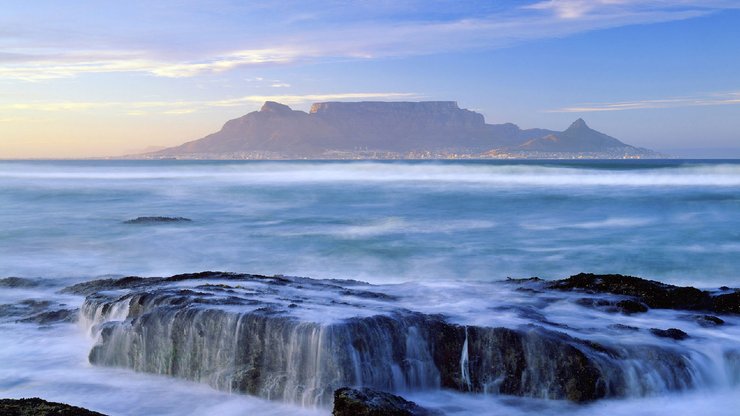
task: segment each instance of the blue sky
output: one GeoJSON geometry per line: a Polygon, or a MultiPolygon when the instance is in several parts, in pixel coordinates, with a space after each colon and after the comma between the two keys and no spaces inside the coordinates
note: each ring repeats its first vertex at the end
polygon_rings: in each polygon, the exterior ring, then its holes
{"type": "Polygon", "coordinates": [[[463,107],[484,113],[488,122],[514,122],[521,126],[563,129],[580,116],[593,127],[635,145],[670,151],[684,156],[713,154],[740,157],[740,0],[373,1],[141,1],[5,1],[0,16],[0,157],[79,157],[121,154],[154,146],[174,145],[215,131],[227,120],[257,109],[268,98],[305,110],[315,101],[342,100],[455,100],[463,107]]]}

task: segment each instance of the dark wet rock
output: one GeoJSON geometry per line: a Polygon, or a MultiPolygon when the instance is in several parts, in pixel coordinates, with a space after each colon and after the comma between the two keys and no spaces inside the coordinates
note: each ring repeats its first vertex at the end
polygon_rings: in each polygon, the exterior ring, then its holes
{"type": "Polygon", "coordinates": [[[590,351],[589,345],[581,345],[575,340],[562,334],[534,327],[526,331],[521,331],[504,328],[490,328],[468,327],[468,341],[469,349],[478,353],[471,355],[469,364],[470,378],[469,389],[477,392],[492,391],[497,393],[552,398],[557,397],[579,402],[594,400],[606,396],[607,392],[605,381],[598,366],[583,350],[590,351]],[[557,382],[544,384],[540,382],[552,376],[557,382]]]}
{"type": "Polygon", "coordinates": [[[7,416],[106,416],[101,413],[96,412],[79,407],[73,406],[66,404],[46,401],[39,398],[26,398],[22,399],[0,399],[0,415],[7,416]]]}
{"type": "Polygon", "coordinates": [[[508,277],[507,276],[506,281],[510,283],[515,283],[519,284],[531,282],[541,282],[544,280],[540,278],[535,276],[536,277],[524,278],[516,278],[508,277]]]}
{"type": "Polygon", "coordinates": [[[140,217],[123,221],[124,224],[135,224],[148,225],[152,224],[173,223],[183,223],[192,222],[192,220],[187,218],[181,217],[152,216],[146,216],[140,217]]]}
{"type": "Polygon", "coordinates": [[[689,335],[685,332],[681,330],[676,328],[662,329],[655,328],[651,328],[650,331],[653,335],[664,338],[670,338],[676,340],[683,340],[689,338],[689,335]]]}
{"type": "Polygon", "coordinates": [[[79,283],[65,288],[60,292],[78,295],[89,295],[101,291],[123,289],[127,289],[144,286],[152,283],[161,281],[161,278],[146,278],[130,276],[118,279],[102,279],[79,283]]]}
{"type": "MultiPolygon", "coordinates": [[[[180,274],[165,278],[159,277],[146,277],[131,276],[120,278],[101,279],[79,283],[62,289],[61,293],[66,293],[86,296],[98,292],[125,289],[130,289],[141,288],[160,285],[164,283],[186,281],[201,279],[207,279],[230,280],[238,281],[247,277],[251,279],[260,279],[266,282],[285,280],[285,278],[278,276],[249,275],[214,271],[206,271],[197,273],[180,274]]],[[[219,287],[223,288],[224,284],[219,287]]]]}
{"type": "Polygon", "coordinates": [[[44,311],[52,305],[52,302],[44,301],[39,301],[30,299],[28,300],[24,300],[14,304],[0,304],[0,317],[26,316],[38,313],[44,311]]]}
{"type": "Polygon", "coordinates": [[[531,306],[508,305],[506,306],[498,306],[490,308],[490,310],[495,312],[502,311],[509,311],[514,312],[520,317],[538,322],[546,322],[547,320],[544,314],[538,310],[531,306]]]}
{"type": "Polygon", "coordinates": [[[514,290],[521,292],[539,293],[543,292],[541,290],[533,289],[535,288],[525,287],[519,287],[514,290]]]}
{"type": "MultiPolygon", "coordinates": [[[[394,296],[345,296],[348,292],[383,293],[382,288],[303,278],[205,272],[161,278],[138,278],[110,279],[76,286],[75,292],[87,294],[81,313],[100,336],[89,355],[90,363],[172,376],[207,383],[218,389],[313,405],[328,406],[336,389],[346,386],[362,386],[384,391],[432,390],[441,388],[583,402],[608,397],[622,397],[636,391],[646,394],[690,388],[696,384],[691,357],[664,345],[613,344],[582,339],[556,331],[541,310],[560,297],[528,294],[507,306],[491,306],[490,313],[495,316],[501,309],[533,324],[509,328],[456,324],[443,315],[419,313],[400,306],[394,296]],[[636,379],[635,371],[648,375],[636,379]]],[[[524,283],[545,286],[544,281],[524,283]]]]}
{"type": "Polygon", "coordinates": [[[27,313],[27,309],[20,305],[14,304],[0,304],[0,318],[19,316],[23,315],[27,313]]]}
{"type": "Polygon", "coordinates": [[[63,323],[76,322],[78,315],[78,309],[61,309],[57,310],[54,310],[42,312],[19,320],[19,322],[28,323],[36,323],[42,325],[47,325],[57,323],[63,323]]]}
{"type": "Polygon", "coordinates": [[[639,331],[639,328],[632,326],[621,324],[613,324],[608,326],[610,327],[608,328],[624,331],[639,331]]]}
{"type": "MultiPolygon", "coordinates": [[[[245,281],[260,281],[266,284],[279,286],[288,284],[295,285],[296,281],[307,280],[314,282],[321,282],[317,280],[302,278],[291,278],[280,275],[271,276],[251,274],[245,274],[216,271],[202,271],[204,272],[180,274],[165,278],[145,278],[145,284],[152,286],[156,286],[162,283],[169,283],[198,280],[202,280],[207,282],[215,279],[233,282],[234,288],[243,288],[237,285],[245,281]]],[[[262,290],[272,293],[277,293],[275,289],[270,288],[262,290]]],[[[321,286],[332,287],[331,285],[323,285],[321,286]]]]}
{"type": "Polygon", "coordinates": [[[354,279],[340,279],[333,278],[329,279],[325,279],[325,281],[345,287],[365,286],[369,286],[371,285],[367,282],[354,279]]]}
{"type": "Polygon", "coordinates": [[[591,307],[608,307],[612,305],[612,303],[604,299],[594,298],[581,298],[576,300],[576,303],[582,306],[591,307]]]}
{"type": "Polygon", "coordinates": [[[46,300],[30,299],[26,299],[13,304],[0,304],[0,318],[9,318],[10,321],[28,323],[35,323],[45,325],[64,322],[72,322],[76,320],[78,310],[66,308],[65,305],[46,300]]]}
{"type": "Polygon", "coordinates": [[[649,309],[646,305],[638,301],[627,299],[617,301],[600,298],[588,297],[590,298],[579,298],[574,302],[585,307],[595,308],[606,312],[613,313],[620,312],[628,315],[638,313],[643,313],[648,311],[649,309]]]}
{"type": "Polygon", "coordinates": [[[342,295],[359,297],[369,299],[376,299],[389,301],[393,301],[398,300],[397,296],[377,292],[358,290],[356,290],[344,290],[340,293],[344,294],[342,295]]]}
{"type": "Polygon", "coordinates": [[[648,311],[648,307],[645,305],[643,303],[631,300],[623,300],[616,303],[616,306],[621,312],[626,314],[643,313],[648,311]]]}
{"type": "Polygon", "coordinates": [[[515,278],[507,277],[505,282],[509,284],[513,284],[519,286],[515,290],[522,292],[541,293],[542,285],[544,281],[538,277],[522,278],[515,278]]]}
{"type": "Polygon", "coordinates": [[[740,314],[740,292],[736,289],[733,293],[723,294],[718,295],[713,297],[711,301],[712,306],[711,310],[718,313],[729,313],[740,314]]]}
{"type": "Polygon", "coordinates": [[[580,340],[581,342],[595,351],[613,356],[616,356],[617,354],[613,348],[610,348],[600,343],[588,340],[580,340]]]}
{"type": "Polygon", "coordinates": [[[8,277],[4,278],[0,278],[0,287],[11,288],[27,288],[39,286],[39,282],[35,280],[25,278],[15,277],[8,277]]]}
{"type": "Polygon", "coordinates": [[[704,327],[713,327],[723,325],[725,324],[725,321],[718,317],[710,315],[695,315],[691,317],[700,325],[704,327]]]}
{"type": "Polygon", "coordinates": [[[357,389],[349,388],[339,388],[334,393],[334,405],[332,415],[335,416],[424,416],[441,415],[441,413],[428,410],[418,405],[399,396],[392,394],[367,388],[361,388],[357,389]]]}
{"type": "Polygon", "coordinates": [[[681,287],[635,277],[616,274],[600,275],[582,273],[562,280],[549,283],[549,288],[559,290],[584,290],[591,293],[609,293],[619,295],[630,296],[651,308],[670,309],[702,310],[713,311],[719,313],[740,313],[740,292],[736,291],[732,293],[713,296],[710,292],[704,291],[691,287],[681,287]]]}
{"type": "Polygon", "coordinates": [[[42,310],[48,308],[54,304],[54,303],[48,300],[26,299],[19,302],[17,304],[29,308],[34,311],[42,310]]]}

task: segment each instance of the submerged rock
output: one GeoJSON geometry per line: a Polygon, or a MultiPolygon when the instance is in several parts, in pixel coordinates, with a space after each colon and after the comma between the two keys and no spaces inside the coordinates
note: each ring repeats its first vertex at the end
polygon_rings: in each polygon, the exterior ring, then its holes
{"type": "Polygon", "coordinates": [[[28,323],[36,323],[42,325],[46,325],[58,323],[75,322],[78,316],[78,309],[59,309],[57,310],[52,310],[39,313],[19,320],[19,322],[28,323]]]}
{"type": "Polygon", "coordinates": [[[61,403],[51,402],[37,398],[26,398],[22,399],[0,399],[0,415],[7,416],[105,416],[104,414],[82,408],[61,403]]]}
{"type": "Polygon", "coordinates": [[[134,219],[130,219],[122,222],[125,224],[147,224],[170,223],[175,223],[192,222],[192,220],[188,218],[180,217],[153,216],[152,216],[146,216],[142,217],[138,217],[134,219]]]}
{"type": "Polygon", "coordinates": [[[631,300],[623,300],[616,303],[616,307],[622,312],[626,314],[643,313],[648,311],[648,307],[645,305],[643,303],[631,300]]]}
{"type": "Polygon", "coordinates": [[[78,309],[70,309],[65,305],[46,300],[26,299],[13,304],[0,304],[0,321],[4,318],[14,322],[33,323],[44,325],[65,322],[73,322],[77,319],[78,313],[78,309]]]}
{"type": "Polygon", "coordinates": [[[4,278],[0,278],[0,287],[11,288],[27,288],[39,286],[39,282],[31,279],[16,277],[8,277],[4,278]]]}
{"type": "Polygon", "coordinates": [[[609,328],[618,330],[623,331],[639,331],[639,328],[637,327],[621,324],[611,324],[613,325],[609,325],[609,328]]]}
{"type": "Polygon", "coordinates": [[[683,340],[689,338],[689,335],[685,332],[679,329],[675,328],[670,328],[665,330],[656,328],[651,328],[650,331],[653,335],[660,337],[666,338],[670,338],[676,340],[683,340]]]}
{"type": "Polygon", "coordinates": [[[718,317],[710,315],[696,315],[692,317],[698,324],[704,327],[713,327],[723,325],[725,324],[725,321],[718,317]]]}
{"type": "Polygon", "coordinates": [[[396,395],[367,388],[361,388],[357,389],[349,388],[340,388],[334,392],[334,403],[332,415],[335,416],[426,416],[441,415],[441,413],[431,411],[419,406],[415,403],[396,395]]]}

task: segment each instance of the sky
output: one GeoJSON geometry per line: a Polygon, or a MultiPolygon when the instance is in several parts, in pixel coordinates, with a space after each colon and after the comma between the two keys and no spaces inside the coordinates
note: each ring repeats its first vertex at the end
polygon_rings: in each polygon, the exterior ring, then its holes
{"type": "Polygon", "coordinates": [[[562,131],[579,116],[594,128],[628,143],[686,157],[740,157],[740,0],[497,0],[253,1],[216,0],[204,1],[4,0],[0,14],[0,158],[62,158],[114,156],[180,144],[215,132],[228,120],[258,109],[268,99],[306,111],[314,101],[387,101],[451,100],[466,108],[482,113],[489,123],[513,122],[524,128],[540,127],[562,131]]]}

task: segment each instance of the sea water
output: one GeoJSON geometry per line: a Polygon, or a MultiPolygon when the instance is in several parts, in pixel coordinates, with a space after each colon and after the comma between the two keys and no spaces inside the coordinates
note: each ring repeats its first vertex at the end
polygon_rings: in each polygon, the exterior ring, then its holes
{"type": "MultiPolygon", "coordinates": [[[[66,285],[103,276],[161,276],[205,270],[355,279],[385,284],[402,283],[405,291],[420,281],[427,287],[454,287],[456,282],[483,283],[513,277],[562,278],[580,272],[631,274],[670,283],[703,287],[740,286],[740,161],[551,161],[348,162],[126,161],[0,161],[0,277],[21,276],[40,283],[36,288],[0,288],[0,304],[11,304],[23,299],[50,299],[76,308],[82,299],[55,293],[66,285]],[[143,216],[187,217],[192,222],[128,224],[124,221],[143,216]]],[[[197,384],[88,365],[87,354],[94,341],[75,324],[41,325],[0,321],[0,397],[42,396],[118,415],[157,414],[239,414],[248,411],[264,414],[328,414],[327,409],[308,409],[218,392],[197,384]]],[[[509,414],[573,412],[587,414],[692,414],[710,405],[713,414],[731,414],[740,404],[738,389],[719,388],[673,395],[605,401],[584,408],[559,402],[441,392],[410,394],[419,403],[445,408],[449,414],[484,414],[493,408],[509,414]]],[[[450,308],[470,303],[470,291],[460,290],[460,302],[449,302],[450,308]]]]}

